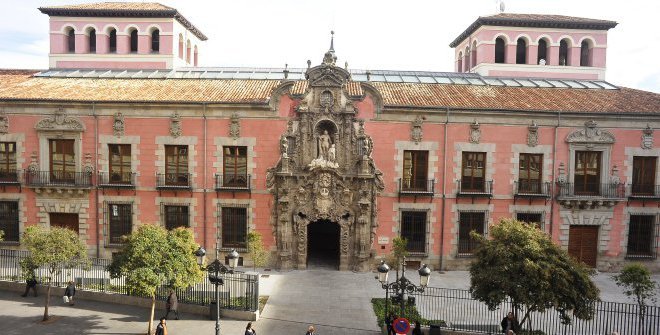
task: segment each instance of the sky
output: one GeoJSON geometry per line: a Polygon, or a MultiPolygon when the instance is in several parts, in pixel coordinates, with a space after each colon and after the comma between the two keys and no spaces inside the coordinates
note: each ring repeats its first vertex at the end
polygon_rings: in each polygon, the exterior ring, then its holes
{"type": "MultiPolygon", "coordinates": [[[[164,4],[175,8],[210,38],[200,47],[200,66],[283,67],[286,63],[290,67],[304,68],[308,59],[315,65],[320,63],[324,52],[328,50],[331,30],[335,30],[335,50],[341,67],[347,62],[351,69],[380,70],[453,71],[454,55],[448,44],[480,16],[491,15],[497,12],[496,0],[327,0],[159,0],[164,4]]],[[[617,85],[660,93],[660,28],[657,24],[660,11],[660,0],[505,0],[505,11],[512,13],[557,14],[617,21],[619,25],[608,32],[607,80],[617,85]]],[[[91,0],[0,0],[0,68],[46,69],[48,65],[48,17],[36,9],[41,6],[98,2],[91,0]]]]}

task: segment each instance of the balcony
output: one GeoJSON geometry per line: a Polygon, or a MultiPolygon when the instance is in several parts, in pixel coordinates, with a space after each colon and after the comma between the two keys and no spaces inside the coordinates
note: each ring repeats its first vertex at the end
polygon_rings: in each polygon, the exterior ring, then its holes
{"type": "Polygon", "coordinates": [[[660,185],[646,184],[629,184],[628,187],[628,200],[654,201],[660,200],[660,185]]]}
{"type": "Polygon", "coordinates": [[[136,173],[129,172],[121,173],[117,173],[99,172],[98,177],[97,184],[99,188],[108,189],[130,189],[135,188],[136,173]]]}
{"type": "Polygon", "coordinates": [[[474,198],[489,198],[489,203],[493,196],[493,191],[492,189],[493,185],[493,181],[486,181],[468,184],[462,183],[462,181],[458,179],[457,184],[457,198],[462,197],[471,197],[474,204],[474,198]]]}
{"type": "Polygon", "coordinates": [[[434,190],[435,183],[435,179],[399,179],[399,201],[402,196],[424,196],[433,197],[435,193],[434,190]]]}
{"type": "Polygon", "coordinates": [[[0,187],[4,188],[8,186],[16,186],[20,187],[21,185],[19,178],[19,172],[17,171],[0,171],[0,187]]]}
{"type": "Polygon", "coordinates": [[[81,194],[85,191],[91,189],[93,182],[92,172],[78,172],[56,171],[25,171],[25,184],[29,187],[34,188],[36,193],[52,193],[54,189],[58,193],[67,193],[71,194],[76,193],[81,194]]]}
{"type": "Polygon", "coordinates": [[[557,199],[561,205],[567,209],[579,208],[580,209],[593,209],[601,207],[605,207],[609,208],[613,206],[619,201],[625,199],[625,184],[599,183],[582,183],[578,184],[570,183],[558,183],[559,190],[557,199]]]}
{"type": "Polygon", "coordinates": [[[156,188],[159,190],[192,190],[192,174],[188,173],[163,173],[156,175],[157,179],[156,188]]]}
{"type": "Polygon", "coordinates": [[[533,199],[547,199],[551,198],[551,183],[549,182],[541,183],[543,182],[515,181],[514,184],[514,204],[517,198],[526,198],[530,200],[530,204],[533,199]]]}
{"type": "Polygon", "coordinates": [[[215,174],[215,188],[216,192],[220,192],[224,191],[231,192],[251,192],[251,175],[247,174],[243,175],[239,175],[233,174],[227,175],[215,174]]]}

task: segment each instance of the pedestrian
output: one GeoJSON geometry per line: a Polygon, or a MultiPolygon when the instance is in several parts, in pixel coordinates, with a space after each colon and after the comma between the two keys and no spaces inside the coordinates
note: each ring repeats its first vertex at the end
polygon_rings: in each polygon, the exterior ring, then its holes
{"type": "Polygon", "coordinates": [[[391,313],[389,313],[385,320],[387,333],[389,335],[395,335],[395,332],[393,328],[393,323],[395,319],[394,315],[391,313]]]}
{"type": "Polygon", "coordinates": [[[36,276],[33,270],[32,270],[30,274],[26,280],[26,283],[25,292],[20,296],[25,297],[28,295],[30,289],[34,290],[33,291],[34,297],[37,297],[37,289],[36,287],[37,283],[36,276]]]}
{"type": "Polygon", "coordinates": [[[76,291],[75,285],[73,281],[69,281],[67,286],[65,289],[64,297],[66,298],[63,300],[71,306],[75,305],[74,304],[74,298],[76,291]]]}
{"type": "Polygon", "coordinates": [[[167,319],[169,316],[170,312],[174,312],[176,318],[174,319],[179,320],[178,307],[178,299],[176,294],[174,290],[170,289],[166,304],[166,315],[163,317],[167,319]]]}
{"type": "Polygon", "coordinates": [[[505,318],[504,317],[501,323],[502,330],[502,334],[503,333],[507,335],[515,335],[520,330],[520,326],[518,321],[515,317],[513,313],[514,312],[509,312],[505,318]]]}
{"type": "Polygon", "coordinates": [[[414,323],[414,328],[412,332],[412,335],[422,335],[421,326],[420,322],[417,319],[414,323]]]}
{"type": "Polygon", "coordinates": [[[308,330],[305,335],[317,335],[317,332],[316,334],[314,326],[310,325],[308,328],[308,330]]]}
{"type": "Polygon", "coordinates": [[[256,329],[255,331],[252,327],[252,323],[250,322],[248,322],[246,327],[245,334],[243,335],[256,335],[256,329]]]}
{"type": "Polygon", "coordinates": [[[160,323],[157,325],[156,330],[154,335],[167,335],[166,319],[165,317],[161,317],[160,319],[160,323]]]}

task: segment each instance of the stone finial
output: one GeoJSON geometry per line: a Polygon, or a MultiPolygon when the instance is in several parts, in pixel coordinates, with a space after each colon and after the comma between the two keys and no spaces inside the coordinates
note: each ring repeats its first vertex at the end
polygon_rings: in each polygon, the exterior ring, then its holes
{"type": "Polygon", "coordinates": [[[285,80],[286,78],[287,80],[289,72],[288,67],[288,63],[285,63],[285,69],[283,71],[285,80]]]}
{"type": "Polygon", "coordinates": [[[29,163],[28,167],[28,171],[33,173],[39,171],[39,167],[38,156],[37,151],[32,151],[30,158],[31,157],[30,165],[29,163]]]}
{"type": "Polygon", "coordinates": [[[641,147],[644,149],[652,149],[654,140],[653,136],[654,131],[648,123],[646,128],[642,130],[643,133],[641,139],[642,139],[641,143],[641,147]]]}
{"type": "Polygon", "coordinates": [[[175,138],[181,136],[182,132],[181,120],[180,115],[176,112],[174,112],[170,118],[170,135],[175,138]]]}
{"type": "Polygon", "coordinates": [[[330,48],[325,54],[323,60],[323,64],[328,65],[333,65],[333,67],[336,63],[337,57],[335,54],[334,45],[334,31],[331,31],[331,41],[330,48]]]}
{"type": "Polygon", "coordinates": [[[307,69],[310,69],[311,67],[311,60],[307,60],[307,69]]]}
{"type": "Polygon", "coordinates": [[[114,114],[113,131],[114,136],[115,136],[119,137],[124,135],[124,127],[125,129],[124,117],[122,113],[118,112],[114,114]]]}
{"type": "Polygon", "coordinates": [[[530,126],[528,126],[528,131],[527,142],[528,146],[533,147],[537,146],[538,144],[538,126],[534,120],[530,126]]]}
{"type": "Polygon", "coordinates": [[[418,115],[412,123],[411,134],[411,138],[417,145],[422,139],[423,135],[422,126],[423,122],[425,119],[425,117],[418,115]]]}
{"type": "Polygon", "coordinates": [[[476,119],[470,126],[470,135],[469,137],[470,143],[476,144],[480,143],[480,139],[481,135],[480,125],[476,119]]]}
{"type": "Polygon", "coordinates": [[[92,160],[92,154],[90,153],[86,153],[84,157],[85,157],[85,162],[83,168],[83,172],[90,174],[92,174],[94,171],[94,166],[92,160]]]}
{"type": "Polygon", "coordinates": [[[620,184],[619,169],[617,165],[614,165],[611,172],[610,181],[611,184],[616,185],[620,184]]]}
{"type": "Polygon", "coordinates": [[[229,132],[229,136],[234,139],[238,139],[240,136],[240,119],[238,113],[234,112],[231,116],[230,121],[229,132]]]}
{"type": "Polygon", "coordinates": [[[562,162],[561,161],[558,168],[558,172],[557,181],[559,184],[563,184],[567,182],[566,171],[565,164],[562,162]]]}
{"type": "Polygon", "coordinates": [[[4,111],[0,111],[0,134],[6,134],[8,133],[9,123],[8,117],[4,111]]]}

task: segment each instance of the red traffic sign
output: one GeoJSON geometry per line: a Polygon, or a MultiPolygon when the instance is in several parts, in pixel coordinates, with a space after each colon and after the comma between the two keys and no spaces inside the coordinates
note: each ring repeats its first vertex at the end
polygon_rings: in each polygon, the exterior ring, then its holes
{"type": "Polygon", "coordinates": [[[398,318],[393,321],[392,327],[397,334],[407,334],[407,333],[410,329],[410,324],[408,320],[404,318],[398,318]]]}

